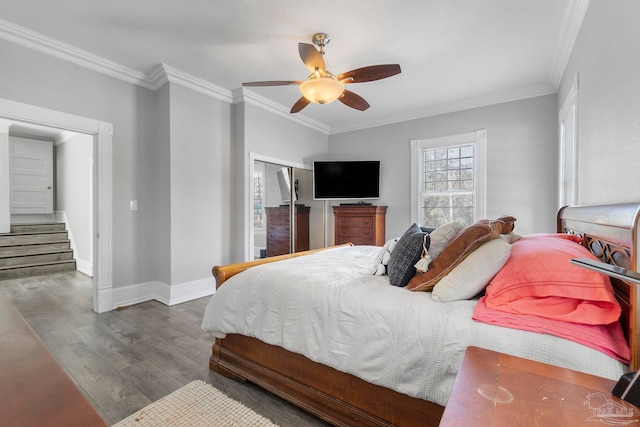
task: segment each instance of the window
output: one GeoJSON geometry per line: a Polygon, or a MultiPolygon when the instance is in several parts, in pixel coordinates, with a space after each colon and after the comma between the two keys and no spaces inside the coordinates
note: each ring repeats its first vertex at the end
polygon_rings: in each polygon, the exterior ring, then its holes
{"type": "Polygon", "coordinates": [[[454,220],[468,226],[485,215],[484,185],[486,130],[480,130],[472,133],[411,141],[412,151],[412,221],[420,225],[438,227],[454,220]]]}
{"type": "Polygon", "coordinates": [[[264,200],[264,164],[256,162],[255,166],[253,179],[254,183],[253,190],[254,188],[253,197],[253,208],[254,228],[264,228],[264,210],[263,206],[264,200]]]}

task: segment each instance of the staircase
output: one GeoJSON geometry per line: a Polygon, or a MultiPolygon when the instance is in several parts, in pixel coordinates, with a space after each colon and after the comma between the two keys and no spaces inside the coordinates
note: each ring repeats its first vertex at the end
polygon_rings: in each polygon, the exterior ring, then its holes
{"type": "Polygon", "coordinates": [[[11,233],[0,233],[0,280],[19,278],[65,271],[72,271],[76,269],[76,264],[64,224],[59,222],[49,224],[21,224],[11,225],[11,233]]]}

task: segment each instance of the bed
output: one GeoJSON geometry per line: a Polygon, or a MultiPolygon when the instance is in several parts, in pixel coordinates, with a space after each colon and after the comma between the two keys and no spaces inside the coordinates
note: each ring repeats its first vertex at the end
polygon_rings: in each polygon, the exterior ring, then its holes
{"type": "MultiPolygon", "coordinates": [[[[438,425],[444,407],[467,345],[474,345],[615,379],[623,372],[638,369],[640,344],[636,336],[638,299],[635,287],[622,280],[611,279],[612,292],[619,308],[619,321],[612,323],[621,332],[611,340],[613,347],[622,343],[629,353],[624,357],[614,357],[592,347],[554,335],[516,329],[473,320],[484,299],[434,303],[430,292],[410,292],[384,283],[386,279],[363,270],[369,259],[380,252],[380,248],[341,246],[212,268],[218,287],[207,308],[202,327],[212,331],[216,337],[209,365],[214,372],[242,381],[250,381],[335,425],[346,426],[438,425]],[[420,354],[431,354],[430,343],[423,338],[414,338],[402,328],[418,328],[425,311],[435,311],[439,322],[428,320],[430,329],[438,331],[435,347],[443,349],[438,361],[423,357],[412,362],[413,349],[417,347],[420,354]],[[304,286],[312,301],[308,307],[297,297],[283,309],[282,301],[290,299],[279,286],[304,286]],[[389,305],[402,307],[391,326],[378,327],[377,319],[386,312],[389,305]],[[337,259],[349,260],[355,266],[362,265],[361,273],[341,271],[331,275],[337,259]],[[374,315],[364,311],[371,296],[379,293],[387,304],[377,306],[374,315]],[[336,282],[326,292],[315,270],[336,282]],[[339,303],[324,304],[327,293],[337,294],[339,303]],[[303,277],[286,278],[293,270],[303,270],[303,277]],[[349,275],[347,287],[336,285],[349,275]],[[364,348],[354,346],[357,341],[364,341],[364,348]],[[238,284],[245,278],[254,285],[238,284]],[[254,286],[257,290],[252,292],[242,286],[254,286]],[[227,288],[219,288],[232,277],[227,288]],[[388,336],[391,344],[386,345],[383,338],[388,336]],[[378,359],[384,366],[371,364],[378,359]],[[310,317],[312,312],[321,317],[310,317]]],[[[640,203],[564,207],[557,214],[557,240],[574,239],[601,261],[637,270],[637,229],[640,216],[640,203]]],[[[599,329],[597,333],[606,334],[615,329],[599,329]]]]}

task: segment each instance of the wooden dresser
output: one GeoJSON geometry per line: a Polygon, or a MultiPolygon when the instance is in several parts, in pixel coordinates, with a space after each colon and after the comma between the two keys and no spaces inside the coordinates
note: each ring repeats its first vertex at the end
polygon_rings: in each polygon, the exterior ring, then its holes
{"type": "Polygon", "coordinates": [[[332,207],[334,212],[335,220],[335,245],[351,242],[355,245],[368,245],[383,246],[385,242],[385,219],[387,206],[357,205],[341,205],[332,207]]]}
{"type": "MultiPolygon", "coordinates": [[[[266,236],[266,256],[268,257],[286,254],[290,252],[290,209],[288,205],[276,207],[265,207],[267,235],[266,236]]],[[[295,217],[295,252],[309,250],[309,217],[310,207],[296,204],[294,213],[295,217]]]]}

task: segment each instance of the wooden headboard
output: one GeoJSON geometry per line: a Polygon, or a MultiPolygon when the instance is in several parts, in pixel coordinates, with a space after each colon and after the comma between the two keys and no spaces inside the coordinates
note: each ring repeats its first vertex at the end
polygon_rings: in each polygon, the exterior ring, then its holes
{"type": "MultiPolygon", "coordinates": [[[[582,244],[603,262],[616,265],[636,271],[638,266],[638,229],[640,218],[640,203],[626,203],[622,204],[571,206],[564,207],[559,210],[557,218],[557,231],[579,235],[583,239],[582,244]]],[[[622,308],[621,323],[631,350],[631,360],[630,367],[633,371],[640,369],[640,338],[638,334],[640,330],[640,317],[638,313],[640,306],[639,294],[637,288],[634,284],[615,278],[611,278],[614,291],[622,308]]]]}

